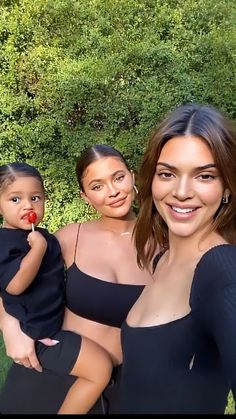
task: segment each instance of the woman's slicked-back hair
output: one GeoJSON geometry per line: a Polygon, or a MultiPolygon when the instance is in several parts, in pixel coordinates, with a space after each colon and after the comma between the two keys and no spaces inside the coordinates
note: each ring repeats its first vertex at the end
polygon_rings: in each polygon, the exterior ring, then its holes
{"type": "Polygon", "coordinates": [[[42,176],[36,168],[26,163],[22,162],[13,162],[11,163],[5,164],[0,166],[0,191],[6,186],[12,183],[19,177],[33,177],[38,179],[41,184],[43,191],[44,189],[44,185],[42,176]]]}
{"type": "Polygon", "coordinates": [[[231,243],[236,243],[236,129],[233,123],[214,107],[210,106],[190,103],[179,107],[168,115],[160,124],[149,141],[140,169],[139,177],[140,181],[139,190],[140,208],[135,229],[134,237],[138,255],[138,261],[140,265],[148,267],[151,260],[158,245],[162,248],[168,248],[168,231],[165,223],[158,213],[154,205],[152,195],[152,182],[156,169],[156,165],[162,149],[166,142],[175,137],[180,136],[195,136],[200,138],[207,143],[211,151],[216,165],[222,178],[223,186],[231,191],[230,199],[228,205],[221,205],[216,215],[212,228],[220,233],[225,239],[231,243]]]}
{"type": "Polygon", "coordinates": [[[90,147],[84,150],[77,161],[76,168],[76,174],[77,178],[81,191],[85,192],[84,191],[83,184],[83,178],[89,165],[95,161],[105,157],[113,157],[118,158],[129,170],[129,166],[123,155],[122,155],[120,151],[109,145],[103,144],[99,144],[90,147]]]}

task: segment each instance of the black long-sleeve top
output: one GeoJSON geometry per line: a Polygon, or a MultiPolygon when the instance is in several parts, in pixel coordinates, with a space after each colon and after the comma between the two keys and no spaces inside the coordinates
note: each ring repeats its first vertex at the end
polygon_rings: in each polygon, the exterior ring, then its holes
{"type": "Polygon", "coordinates": [[[120,387],[120,404],[119,413],[174,414],[223,414],[227,403],[227,395],[231,387],[235,399],[236,393],[236,246],[228,245],[220,245],[211,249],[203,255],[195,270],[190,297],[191,312],[183,318],[165,324],[148,327],[130,327],[125,321],[122,326],[122,345],[124,357],[120,387]]]}

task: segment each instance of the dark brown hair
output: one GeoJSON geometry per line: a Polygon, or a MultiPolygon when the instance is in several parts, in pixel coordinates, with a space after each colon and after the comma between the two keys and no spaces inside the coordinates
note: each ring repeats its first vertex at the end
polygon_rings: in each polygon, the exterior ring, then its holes
{"type": "Polygon", "coordinates": [[[36,168],[26,163],[22,162],[11,162],[13,163],[5,164],[0,166],[0,191],[7,185],[12,183],[19,177],[33,177],[38,179],[41,184],[43,190],[44,192],[44,186],[42,177],[39,172],[36,168]]]}
{"type": "Polygon", "coordinates": [[[177,136],[184,136],[191,135],[196,136],[204,140],[210,148],[214,158],[215,163],[219,171],[223,181],[224,187],[229,189],[231,193],[229,203],[225,205],[220,206],[215,217],[212,229],[217,231],[230,243],[236,243],[236,132],[235,127],[232,122],[216,109],[214,107],[195,104],[187,104],[179,107],[165,118],[154,133],[149,142],[141,165],[139,176],[140,181],[139,190],[140,208],[137,221],[134,232],[134,238],[137,250],[138,258],[138,262],[140,266],[148,267],[156,250],[158,245],[164,249],[168,248],[168,231],[167,226],[164,221],[159,215],[154,205],[153,201],[151,188],[154,174],[156,169],[156,165],[162,149],[166,142],[177,136]]]}
{"type": "Polygon", "coordinates": [[[113,157],[117,158],[122,162],[124,163],[128,170],[130,170],[127,162],[122,154],[112,146],[103,144],[99,144],[90,147],[84,150],[80,156],[77,162],[76,167],[76,174],[77,178],[81,191],[85,192],[84,191],[83,184],[83,178],[85,175],[86,170],[89,165],[95,161],[105,157],[113,157]]]}

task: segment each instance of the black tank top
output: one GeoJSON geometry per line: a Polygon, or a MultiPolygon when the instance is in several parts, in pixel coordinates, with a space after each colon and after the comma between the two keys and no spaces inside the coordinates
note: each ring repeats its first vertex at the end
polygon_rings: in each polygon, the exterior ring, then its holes
{"type": "Polygon", "coordinates": [[[76,241],[73,264],[67,269],[66,292],[66,302],[67,306],[71,311],[80,316],[93,321],[107,325],[116,327],[120,327],[132,306],[140,295],[145,285],[120,284],[109,282],[93,277],[81,271],[75,262],[80,226],[79,224],[76,241]]]}

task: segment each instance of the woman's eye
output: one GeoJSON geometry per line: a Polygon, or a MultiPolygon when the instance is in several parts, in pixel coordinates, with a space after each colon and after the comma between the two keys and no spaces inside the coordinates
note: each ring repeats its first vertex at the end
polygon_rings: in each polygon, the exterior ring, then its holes
{"type": "Polygon", "coordinates": [[[117,181],[122,181],[124,179],[125,175],[121,175],[117,177],[116,178],[117,181]]]}
{"type": "Polygon", "coordinates": [[[172,173],[168,172],[160,172],[162,173],[158,173],[157,175],[162,178],[167,179],[171,178],[173,176],[172,173]]]}
{"type": "Polygon", "coordinates": [[[215,176],[210,174],[202,174],[198,177],[202,179],[200,180],[210,180],[215,179],[215,176]]]}
{"type": "Polygon", "coordinates": [[[98,191],[103,187],[100,185],[94,185],[96,186],[92,187],[92,190],[97,191],[98,191]]]}

